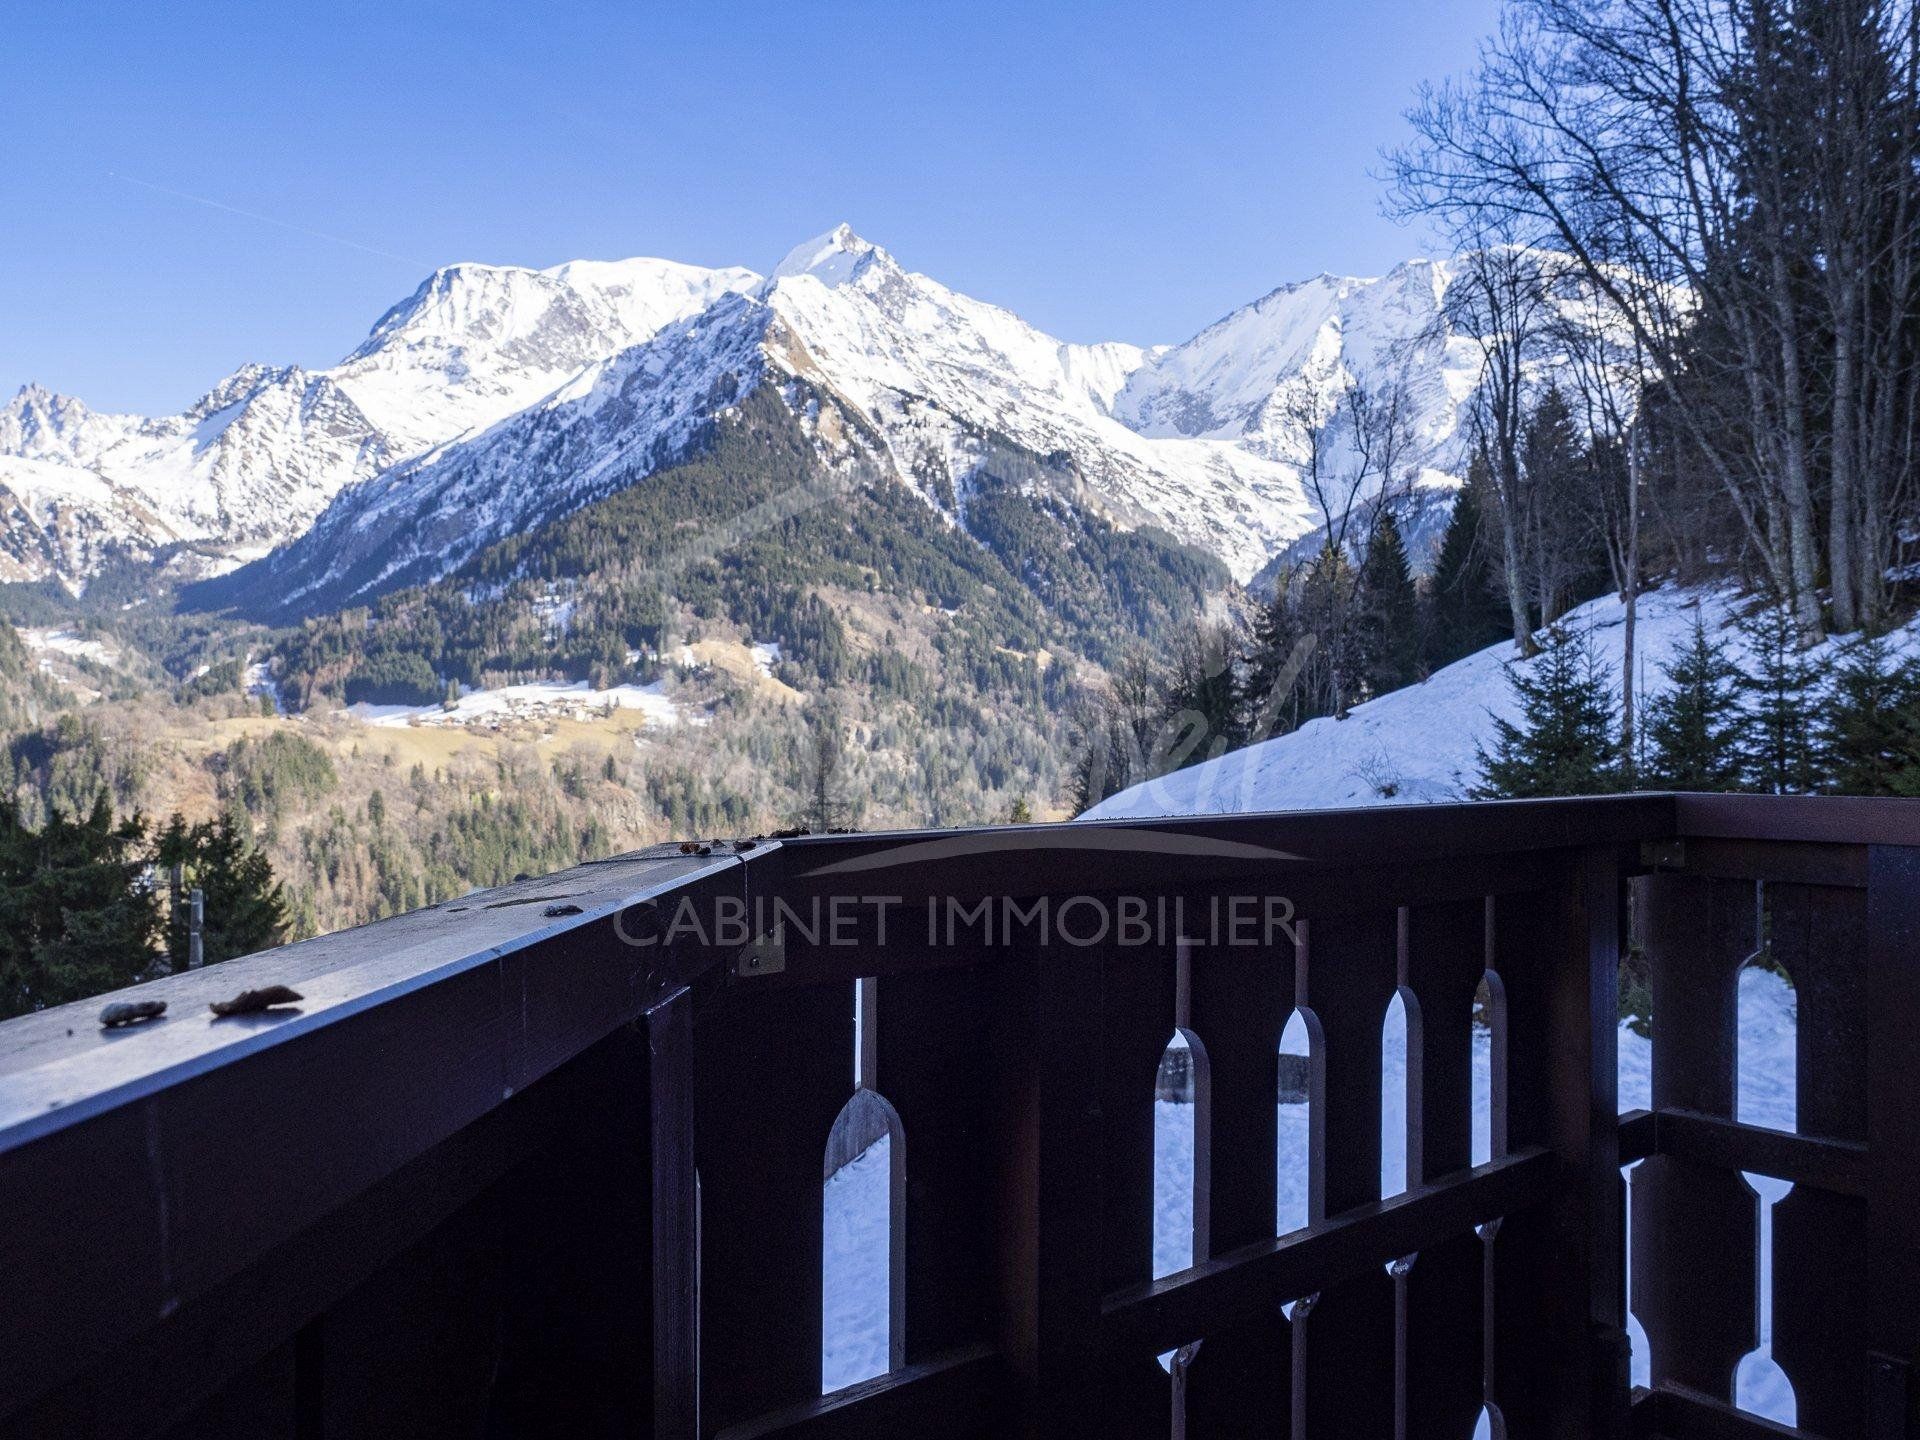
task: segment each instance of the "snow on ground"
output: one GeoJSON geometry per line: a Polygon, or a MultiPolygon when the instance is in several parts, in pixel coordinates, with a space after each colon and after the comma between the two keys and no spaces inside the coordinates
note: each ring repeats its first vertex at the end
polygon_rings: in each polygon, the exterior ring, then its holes
{"type": "Polygon", "coordinates": [[[255,661],[249,658],[245,673],[246,692],[253,696],[265,696],[270,698],[276,714],[287,713],[281,698],[277,682],[272,676],[270,663],[266,661],[255,661]]]}
{"type": "Polygon", "coordinates": [[[823,1232],[823,1393],[884,1373],[889,1367],[890,1336],[889,1237],[891,1138],[884,1136],[826,1181],[823,1232]]]}
{"type": "Polygon", "coordinates": [[[550,592],[533,601],[532,610],[546,624],[551,635],[562,637],[569,633],[578,604],[577,599],[569,595],[550,592]]]}
{"type": "Polygon", "coordinates": [[[363,702],[347,707],[347,713],[366,724],[383,727],[427,726],[496,729],[510,723],[529,720],[594,719],[619,710],[640,710],[649,725],[676,725],[683,719],[680,706],[667,694],[661,681],[644,686],[623,685],[595,691],[586,681],[567,683],[533,683],[482,690],[466,690],[453,705],[374,705],[363,702]]]}
{"type": "Polygon", "coordinates": [[[41,668],[48,669],[53,655],[87,659],[101,663],[110,663],[117,657],[113,647],[99,639],[84,637],[65,630],[36,627],[22,627],[17,630],[25,646],[41,655],[41,668]]]}
{"type": "MultiPolygon", "coordinates": [[[[883,1138],[825,1182],[822,1391],[832,1391],[888,1369],[891,1140],[883,1138]]],[[[1795,997],[1791,986],[1775,973],[1750,967],[1739,976],[1737,1117],[1743,1122],[1791,1131],[1795,1121],[1795,997]]],[[[1194,1108],[1189,1103],[1155,1100],[1154,1277],[1176,1273],[1192,1263],[1194,1108]]],[[[1761,1306],[1760,1345],[1738,1368],[1735,1393],[1742,1408],[1791,1424],[1795,1412],[1791,1386],[1771,1358],[1771,1206],[1791,1187],[1762,1177],[1748,1176],[1763,1203],[1758,1259],[1761,1306]]],[[[1404,1017],[1390,1015],[1383,1027],[1382,1194],[1392,1195],[1404,1188],[1406,1045],[1404,1017]]],[[[1278,1151],[1276,1233],[1286,1233],[1304,1224],[1307,1208],[1307,1105],[1276,1105],[1278,1151]]],[[[1624,1021],[1618,1033],[1618,1093],[1621,1112],[1651,1106],[1651,1044],[1624,1021]]],[[[1473,1035],[1473,1158],[1478,1164],[1490,1155],[1491,1033],[1476,1026],[1473,1035]]],[[[1635,1384],[1648,1384],[1648,1339],[1636,1319],[1630,1319],[1635,1384]]],[[[1300,1032],[1292,1026],[1279,1048],[1301,1054],[1300,1032]]]]}
{"type": "MultiPolygon", "coordinates": [[[[1319,717],[1295,731],[1128,789],[1091,808],[1083,819],[1102,819],[1454,801],[1466,798],[1478,775],[1478,747],[1492,743],[1494,716],[1511,719],[1518,714],[1505,668],[1514,648],[1503,642],[1443,668],[1424,681],[1356,706],[1345,720],[1319,717]]],[[[1667,684],[1662,669],[1690,639],[1696,613],[1729,646],[1731,659],[1741,662],[1748,652],[1731,621],[1741,604],[1728,588],[1668,586],[1640,597],[1636,629],[1636,691],[1642,697],[1661,692],[1667,684]]],[[[1618,685],[1623,656],[1624,606],[1611,594],[1576,608],[1563,622],[1568,629],[1589,635],[1594,652],[1618,685]]],[[[1911,627],[1895,639],[1899,649],[1920,645],[1920,635],[1911,627]]],[[[1831,640],[1813,656],[1827,655],[1840,642],[1831,640]]]]}
{"type": "Polygon", "coordinates": [[[753,663],[758,673],[764,677],[771,677],[775,665],[779,664],[782,658],[782,650],[779,642],[757,642],[750,645],[749,649],[753,663]]]}

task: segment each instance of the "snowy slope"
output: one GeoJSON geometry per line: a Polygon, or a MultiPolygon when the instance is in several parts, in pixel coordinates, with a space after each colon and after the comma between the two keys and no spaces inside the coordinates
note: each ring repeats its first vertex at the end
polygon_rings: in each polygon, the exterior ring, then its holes
{"type": "Polygon", "coordinates": [[[168,522],[87,469],[58,461],[0,455],[0,582],[32,580],[50,573],[83,574],[94,572],[120,552],[125,535],[172,536],[168,522]]]}
{"type": "Polygon", "coordinates": [[[759,277],[744,269],[708,270],[662,260],[638,259],[618,262],[575,262],[545,270],[471,264],[442,268],[378,321],[366,341],[329,374],[392,441],[397,458],[404,458],[528,407],[589,365],[650,337],[668,323],[704,309],[718,296],[757,284],[759,277]]]}
{"type": "Polygon", "coordinates": [[[1416,259],[1379,278],[1321,276],[1276,290],[1157,357],[1134,373],[1115,401],[1115,412],[1145,434],[1195,436],[1229,440],[1277,460],[1297,461],[1305,439],[1300,419],[1303,407],[1321,409],[1356,380],[1377,388],[1397,382],[1405,384],[1421,449],[1450,460],[1446,448],[1458,429],[1460,406],[1475,386],[1480,360],[1471,337],[1448,334],[1441,307],[1454,271],[1447,263],[1416,259]]]}
{"type": "MultiPolygon", "coordinates": [[[[1463,799],[1478,777],[1477,750],[1492,741],[1494,715],[1512,719],[1517,711],[1504,670],[1513,646],[1503,643],[1438,670],[1427,680],[1354,707],[1347,719],[1319,718],[1290,733],[1130,788],[1091,808],[1085,819],[1327,808],[1370,804],[1439,802],[1463,799]]],[[[1711,631],[1727,625],[1737,602],[1729,590],[1667,588],[1640,597],[1636,639],[1636,687],[1642,696],[1657,693],[1667,683],[1660,668],[1687,642],[1697,609],[1711,631]]],[[[1617,683],[1623,655],[1624,607],[1610,595],[1574,609],[1564,624],[1590,635],[1594,649],[1617,683]]],[[[1736,630],[1722,630],[1736,662],[1747,653],[1736,630]]],[[[1917,643],[1911,630],[1901,643],[1917,643]]]]}
{"type": "Polygon", "coordinates": [[[539,403],[492,426],[381,473],[341,494],[295,543],[235,578],[253,593],[268,593],[274,605],[303,605],[316,596],[331,605],[445,574],[486,544],[568,513],[642,477],[686,451],[703,427],[765,373],[764,341],[773,318],[765,306],[746,296],[728,295],[698,316],[670,324],[650,341],[589,366],[539,403]]]}

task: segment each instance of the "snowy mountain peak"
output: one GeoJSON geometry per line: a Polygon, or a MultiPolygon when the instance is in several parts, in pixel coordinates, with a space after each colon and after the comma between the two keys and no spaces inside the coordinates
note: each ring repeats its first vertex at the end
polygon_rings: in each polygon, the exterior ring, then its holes
{"type": "Polygon", "coordinates": [[[243,365],[194,402],[184,413],[190,420],[199,421],[246,400],[267,386],[285,382],[301,383],[306,375],[296,367],[269,365],[255,362],[243,365]]]}
{"type": "Polygon", "coordinates": [[[1231,441],[1258,454],[1285,461],[1302,451],[1303,415],[1314,414],[1324,423],[1331,396],[1353,384],[1406,384],[1422,444],[1441,447],[1455,432],[1458,406],[1475,381],[1477,357],[1448,348],[1442,310],[1447,278],[1444,268],[1428,260],[1404,262],[1381,277],[1322,276],[1280,287],[1209,326],[1192,339],[1155,356],[1132,375],[1114,403],[1115,414],[1145,434],[1159,437],[1186,436],[1231,441]]]}
{"type": "Polygon", "coordinates": [[[623,330],[629,345],[649,337],[671,322],[694,315],[724,294],[749,291],[762,281],[757,272],[738,266],[714,269],[657,258],[638,257],[614,261],[574,260],[541,271],[607,308],[623,330]]]}
{"type": "Polygon", "coordinates": [[[830,287],[837,287],[856,278],[875,262],[891,262],[891,257],[884,250],[859,236],[848,224],[842,223],[832,230],[796,246],[775,268],[771,277],[774,281],[808,274],[830,287]]]}
{"type": "Polygon", "coordinates": [[[124,417],[97,415],[82,401],[29,381],[0,410],[0,454],[68,465],[84,465],[132,422],[124,417]]]}
{"type": "Polygon", "coordinates": [[[21,386],[4,407],[0,407],[0,417],[8,417],[24,422],[27,417],[70,417],[83,420],[90,412],[82,401],[50,390],[37,382],[28,382],[21,386]]]}
{"type": "Polygon", "coordinates": [[[494,266],[467,262],[438,268],[406,299],[388,310],[374,326],[366,341],[342,362],[348,365],[384,350],[397,341],[449,344],[466,343],[501,344],[537,332],[554,303],[574,294],[564,282],[542,272],[511,266],[494,266]]]}

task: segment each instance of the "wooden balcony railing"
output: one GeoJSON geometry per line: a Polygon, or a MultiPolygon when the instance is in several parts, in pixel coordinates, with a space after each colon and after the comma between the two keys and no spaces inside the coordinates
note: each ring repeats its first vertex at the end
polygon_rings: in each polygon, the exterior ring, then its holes
{"type": "Polygon", "coordinates": [[[242,1436],[1211,1437],[1581,1436],[1916,1438],[1913,1366],[1920,1329],[1920,802],[1656,796],[660,847],[141,987],[170,1006],[163,1020],[106,1033],[91,1002],[0,1024],[0,1436],[242,1436]],[[822,1157],[859,1074],[895,1116],[887,1374],[822,1396],[822,1157]],[[1792,977],[1798,1004],[1797,1134],[1739,1123],[1735,1106],[1737,973],[1758,950],[1792,977]],[[1195,1266],[1153,1278],[1155,1073],[1176,1023],[1196,1042],[1195,1266]],[[1276,1237],[1276,1045],[1296,1009],[1309,1028],[1310,1224],[1276,1237]],[[1796,1394],[1798,1431],[1735,1409],[1735,1370],[1758,1337],[1757,1201],[1741,1171],[1792,1181],[1772,1220],[1773,1355],[1796,1394]],[[1630,939],[1652,988],[1653,1110],[1618,1115],[1619,960],[1630,939]],[[1407,1009],[1407,1192],[1381,1199],[1382,1017],[1397,994],[1407,1009]],[[1474,996],[1492,971],[1491,1157],[1476,1166],[1471,1135],[1474,996]],[[1634,1162],[1632,1292],[1650,1348],[1651,1388],[1630,1384],[1624,1165],[1634,1162]],[[291,1010],[215,1020],[209,1000],[271,982],[302,992],[291,1010]]]}

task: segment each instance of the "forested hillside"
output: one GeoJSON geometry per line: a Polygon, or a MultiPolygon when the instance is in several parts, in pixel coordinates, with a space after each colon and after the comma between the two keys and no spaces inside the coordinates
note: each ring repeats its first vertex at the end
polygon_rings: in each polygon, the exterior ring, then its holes
{"type": "Polygon", "coordinates": [[[278,648],[276,670],[286,699],[298,709],[321,694],[344,700],[435,702],[453,685],[475,686],[533,679],[649,682],[658,676],[661,659],[704,622],[723,623],[780,646],[788,678],[803,688],[844,685],[914,702],[999,700],[1057,710],[1073,668],[1051,659],[1111,661],[1128,646],[1163,640],[1228,580],[1220,563],[1149,531],[1122,532],[1062,499],[1074,480],[1069,459],[1043,460],[1004,442],[994,445],[970,477],[964,529],[950,524],[897,477],[864,465],[829,471],[782,401],[762,389],[720,423],[704,453],[530,533],[488,548],[441,582],[389,593],[372,606],[309,622],[278,648]],[[869,598],[899,628],[862,636],[856,618],[821,598],[834,591],[869,598]]]}
{"type": "Polygon", "coordinates": [[[275,631],[235,617],[125,602],[105,583],[79,601],[15,587],[7,602],[39,649],[0,631],[23,680],[6,754],[25,818],[82,813],[104,792],[118,812],[233,815],[285,877],[295,931],[328,929],[662,838],[807,826],[976,823],[1059,811],[1084,687],[1135,648],[1167,648],[1229,583],[1223,565],[1150,530],[1121,531],[1073,501],[1073,463],[991,439],[966,485],[963,529],[901,479],[869,465],[830,471],[779,396],[747,395],[691,458],[533,531],[485,549],[447,578],[275,631]],[[525,696],[476,715],[458,697],[525,696]]]}

